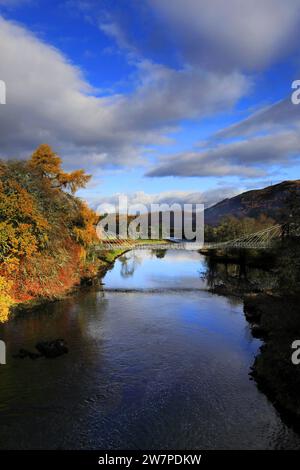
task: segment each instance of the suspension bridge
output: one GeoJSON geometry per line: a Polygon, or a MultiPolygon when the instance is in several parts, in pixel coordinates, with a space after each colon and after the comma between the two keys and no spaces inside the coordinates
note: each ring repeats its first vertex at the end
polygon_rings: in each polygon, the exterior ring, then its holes
{"type": "Polygon", "coordinates": [[[97,250],[115,250],[117,249],[126,250],[161,249],[166,249],[205,250],[211,250],[220,249],[224,250],[231,249],[266,249],[271,248],[275,241],[281,239],[284,233],[284,225],[278,224],[254,233],[244,235],[231,240],[222,242],[200,243],[196,241],[175,240],[171,238],[159,241],[150,239],[146,240],[142,240],[126,239],[120,238],[114,233],[103,231],[101,240],[97,246],[97,250]]]}

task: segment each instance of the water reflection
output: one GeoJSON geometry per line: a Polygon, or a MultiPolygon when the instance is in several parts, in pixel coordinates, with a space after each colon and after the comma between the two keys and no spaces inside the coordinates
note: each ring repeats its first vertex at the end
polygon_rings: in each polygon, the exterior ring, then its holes
{"type": "Polygon", "coordinates": [[[232,262],[224,260],[221,262],[215,259],[206,256],[205,261],[206,268],[203,274],[203,276],[206,281],[209,288],[213,289],[218,286],[223,285],[234,288],[240,287],[244,289],[247,289],[252,291],[266,289],[273,289],[276,285],[276,278],[273,271],[269,269],[264,269],[251,266],[241,260],[238,262],[232,262]]]}
{"type": "Polygon", "coordinates": [[[203,276],[205,269],[205,263],[204,258],[196,252],[181,251],[173,250],[152,250],[147,251],[134,251],[126,253],[116,261],[114,269],[107,273],[105,280],[105,288],[115,290],[119,289],[123,291],[142,289],[146,290],[177,289],[187,290],[200,289],[206,289],[207,284],[203,276]]]}
{"type": "Polygon", "coordinates": [[[126,255],[126,254],[120,257],[119,260],[121,267],[120,274],[123,279],[133,276],[138,265],[142,263],[142,258],[138,256],[136,252],[132,252],[131,256],[126,255]]]}
{"type": "Polygon", "coordinates": [[[164,258],[167,252],[168,251],[163,249],[159,249],[157,250],[152,250],[152,251],[157,258],[162,259],[164,258]]]}
{"type": "Polygon", "coordinates": [[[272,406],[249,378],[248,371],[261,342],[251,337],[240,303],[205,292],[206,281],[201,278],[207,268],[204,258],[195,253],[173,251],[165,253],[163,259],[151,250],[144,252],[128,253],[106,274],[104,291],[82,293],[76,297],[44,307],[31,315],[27,314],[0,326],[0,336],[8,345],[8,365],[0,369],[0,448],[51,449],[135,449],[294,448],[300,445],[300,439],[294,432],[284,425],[272,406]],[[36,361],[12,359],[11,355],[20,347],[31,349],[38,340],[63,337],[69,345],[70,353],[55,360],[40,359],[36,361]]]}

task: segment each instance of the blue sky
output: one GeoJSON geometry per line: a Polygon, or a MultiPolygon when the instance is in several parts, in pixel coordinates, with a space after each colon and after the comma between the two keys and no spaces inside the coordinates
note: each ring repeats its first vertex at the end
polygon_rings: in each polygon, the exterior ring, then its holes
{"type": "Polygon", "coordinates": [[[208,205],[246,189],[261,187],[286,179],[299,179],[300,123],[300,108],[291,103],[291,83],[300,77],[297,43],[300,20],[300,0],[290,0],[287,4],[279,0],[145,0],[0,0],[0,78],[7,84],[7,105],[0,108],[0,155],[4,158],[25,158],[42,142],[50,143],[63,159],[66,169],[84,168],[93,175],[93,181],[79,194],[95,207],[102,202],[113,202],[117,193],[128,194],[132,202],[203,202],[208,205]]]}

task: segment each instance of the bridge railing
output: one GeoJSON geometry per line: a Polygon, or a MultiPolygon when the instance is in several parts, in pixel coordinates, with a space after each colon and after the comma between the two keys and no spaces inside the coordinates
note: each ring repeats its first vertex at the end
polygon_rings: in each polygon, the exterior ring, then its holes
{"type": "Polygon", "coordinates": [[[155,243],[138,241],[131,239],[120,239],[114,234],[108,233],[104,233],[105,237],[98,246],[98,250],[108,250],[123,249],[127,250],[132,249],[136,250],[151,249],[182,249],[186,250],[213,249],[266,249],[272,246],[274,240],[282,238],[284,226],[279,224],[267,228],[251,234],[246,234],[235,239],[223,242],[215,242],[199,244],[200,243],[187,242],[183,240],[179,242],[164,241],[164,243],[155,243]]]}

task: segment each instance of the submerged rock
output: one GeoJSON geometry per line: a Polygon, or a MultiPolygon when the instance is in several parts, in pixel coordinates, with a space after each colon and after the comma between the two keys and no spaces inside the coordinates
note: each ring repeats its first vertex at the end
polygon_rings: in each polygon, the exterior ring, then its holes
{"type": "Polygon", "coordinates": [[[251,326],[252,335],[256,338],[264,338],[267,336],[267,332],[260,324],[254,323],[251,326]]]}
{"type": "Polygon", "coordinates": [[[58,339],[50,341],[44,341],[38,342],[35,347],[39,353],[34,352],[21,348],[17,354],[12,357],[16,358],[23,359],[28,357],[33,360],[42,357],[51,358],[55,358],[67,353],[68,353],[68,347],[63,339],[58,339]]]}
{"type": "Polygon", "coordinates": [[[39,352],[42,355],[47,358],[54,358],[62,355],[68,353],[68,348],[65,343],[63,339],[55,339],[57,340],[49,341],[45,341],[37,343],[35,347],[39,352]]]}
{"type": "Polygon", "coordinates": [[[33,360],[38,358],[41,357],[41,354],[40,354],[21,348],[18,353],[12,357],[17,358],[23,359],[27,357],[28,357],[33,360]]]}

